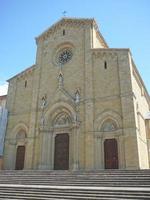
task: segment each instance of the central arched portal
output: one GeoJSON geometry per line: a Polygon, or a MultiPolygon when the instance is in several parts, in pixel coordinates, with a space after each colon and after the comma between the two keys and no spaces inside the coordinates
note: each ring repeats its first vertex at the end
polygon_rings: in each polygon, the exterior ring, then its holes
{"type": "Polygon", "coordinates": [[[55,138],[55,143],[54,160],[54,169],[57,170],[68,170],[69,168],[69,137],[68,133],[60,133],[62,134],[57,134],[55,138]]]}

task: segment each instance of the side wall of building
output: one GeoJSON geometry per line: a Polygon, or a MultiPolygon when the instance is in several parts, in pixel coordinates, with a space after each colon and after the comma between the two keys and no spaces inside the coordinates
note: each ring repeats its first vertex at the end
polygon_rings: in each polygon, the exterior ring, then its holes
{"type": "Polygon", "coordinates": [[[131,68],[132,68],[131,74],[132,76],[132,84],[134,96],[134,107],[136,124],[136,128],[138,145],[139,161],[140,167],[141,169],[148,168],[149,168],[149,164],[148,145],[148,134],[146,130],[146,120],[145,118],[150,109],[150,102],[148,94],[137,70],[135,65],[134,64],[132,59],[130,55],[131,68]]]}
{"type": "Polygon", "coordinates": [[[34,89],[33,88],[33,84],[34,72],[30,70],[30,73],[26,73],[13,78],[9,81],[9,85],[7,102],[6,109],[7,107],[9,113],[8,116],[8,121],[6,135],[5,141],[4,156],[4,168],[7,169],[15,169],[16,155],[18,146],[26,145],[25,152],[25,168],[28,169],[32,168],[33,137],[30,132],[31,120],[31,115],[33,111],[32,106],[32,98],[34,89]],[[20,133],[25,131],[26,137],[23,143],[23,141],[18,141],[17,136],[20,133]]]}

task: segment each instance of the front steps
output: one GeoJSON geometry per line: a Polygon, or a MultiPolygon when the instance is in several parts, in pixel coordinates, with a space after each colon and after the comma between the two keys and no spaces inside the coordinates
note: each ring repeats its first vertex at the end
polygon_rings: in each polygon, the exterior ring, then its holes
{"type": "Polygon", "coordinates": [[[46,200],[49,199],[84,199],[88,200],[97,199],[103,199],[107,200],[114,199],[138,199],[142,200],[146,199],[150,199],[150,170],[111,170],[89,171],[41,171],[39,170],[35,171],[28,170],[30,171],[10,171],[4,170],[0,172],[0,199],[36,199],[46,200]]]}
{"type": "Polygon", "coordinates": [[[0,198],[3,199],[32,199],[39,199],[43,200],[50,199],[90,199],[96,199],[94,200],[101,199],[140,199],[138,200],[150,199],[150,193],[149,189],[135,188],[132,191],[131,188],[120,188],[106,187],[108,188],[100,187],[78,187],[72,186],[74,187],[66,186],[52,186],[54,187],[46,186],[38,186],[32,185],[34,186],[22,185],[0,185],[0,198]]]}
{"type": "Polygon", "coordinates": [[[28,170],[19,171],[3,170],[4,171],[0,171],[0,184],[13,184],[34,185],[52,185],[57,186],[55,185],[84,186],[108,186],[112,187],[114,186],[121,187],[119,186],[129,187],[127,186],[136,187],[150,187],[150,170],[112,170],[90,171],[58,171],[60,170],[50,171],[46,170],[44,171],[36,170],[32,171],[28,170]]]}

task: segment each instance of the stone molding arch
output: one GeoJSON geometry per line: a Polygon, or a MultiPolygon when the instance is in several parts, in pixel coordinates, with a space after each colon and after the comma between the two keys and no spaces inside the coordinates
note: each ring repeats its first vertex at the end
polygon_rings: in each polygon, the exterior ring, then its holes
{"type": "Polygon", "coordinates": [[[65,112],[62,112],[58,113],[58,115],[55,115],[57,116],[53,119],[52,123],[53,127],[62,126],[69,126],[72,122],[72,121],[69,115],[67,115],[69,114],[65,112]]]}
{"type": "Polygon", "coordinates": [[[95,152],[94,156],[95,154],[94,160],[95,158],[95,164],[97,169],[104,169],[105,165],[105,161],[104,156],[105,152],[104,148],[104,144],[105,140],[110,140],[114,139],[117,141],[118,149],[118,156],[119,162],[118,166],[119,168],[123,165],[124,165],[124,155],[123,137],[122,122],[122,118],[119,113],[118,113],[113,110],[105,110],[99,114],[96,119],[94,123],[94,134],[95,152]],[[113,129],[113,128],[109,130],[110,129],[103,130],[103,125],[108,122],[107,121],[109,122],[110,119],[110,123],[113,122],[116,124],[116,128],[113,129]],[[100,155],[102,156],[99,156],[100,155]]]}
{"type": "Polygon", "coordinates": [[[68,47],[73,48],[74,48],[74,44],[72,42],[68,41],[62,43],[59,43],[57,46],[56,44],[55,51],[59,51],[60,49],[68,47]]]}
{"type": "Polygon", "coordinates": [[[62,101],[64,102],[57,102],[51,106],[50,105],[44,115],[44,119],[45,123],[43,127],[41,127],[41,159],[39,167],[39,169],[54,169],[55,151],[55,140],[57,136],[62,134],[62,135],[67,133],[69,137],[69,169],[75,168],[76,167],[77,168],[79,162],[78,159],[78,152],[79,130],[77,124],[76,125],[77,116],[76,112],[73,106],[72,106],[66,102],[62,101]],[[67,123],[63,123],[63,119],[65,121],[66,119],[67,117],[67,123]],[[62,117],[66,117],[65,119],[62,117]],[[46,153],[45,151],[46,148],[46,153]],[[73,160],[71,159],[74,158],[73,160]]]}
{"type": "Polygon", "coordinates": [[[117,125],[115,120],[113,119],[107,118],[109,119],[104,120],[103,124],[101,126],[100,131],[104,132],[108,132],[115,131],[118,129],[118,125],[117,125]]]}
{"type": "Polygon", "coordinates": [[[117,128],[123,127],[122,126],[122,120],[120,115],[116,112],[112,110],[106,110],[108,111],[104,111],[100,114],[99,115],[95,121],[94,126],[94,127],[96,131],[100,131],[103,124],[106,120],[111,120],[115,122],[117,126],[117,128]]]}
{"type": "Polygon", "coordinates": [[[25,131],[27,137],[28,129],[28,127],[25,123],[21,122],[19,123],[12,129],[11,133],[11,137],[12,139],[16,139],[16,137],[19,131],[21,130],[25,131]]]}
{"type": "Polygon", "coordinates": [[[67,103],[65,102],[60,102],[56,103],[48,110],[47,111],[45,114],[45,120],[46,124],[50,124],[51,127],[53,124],[53,122],[60,113],[63,113],[67,115],[70,119],[70,120],[72,123],[75,122],[76,118],[76,113],[73,107],[67,103]]]}
{"type": "Polygon", "coordinates": [[[22,122],[19,123],[14,127],[9,135],[6,135],[6,143],[10,145],[13,145],[18,146],[20,144],[25,145],[27,142],[28,132],[28,128],[26,124],[22,122]],[[17,138],[17,134],[21,131],[25,132],[25,136],[27,136],[23,139],[25,140],[21,139],[23,140],[20,139],[19,141],[17,138]]]}

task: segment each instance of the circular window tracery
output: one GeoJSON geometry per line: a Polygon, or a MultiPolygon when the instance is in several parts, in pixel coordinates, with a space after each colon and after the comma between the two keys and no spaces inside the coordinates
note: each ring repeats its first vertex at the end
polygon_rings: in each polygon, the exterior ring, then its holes
{"type": "Polygon", "coordinates": [[[73,55],[72,50],[70,49],[64,49],[58,53],[58,55],[57,59],[59,64],[64,64],[71,60],[71,59],[73,55]]]}

